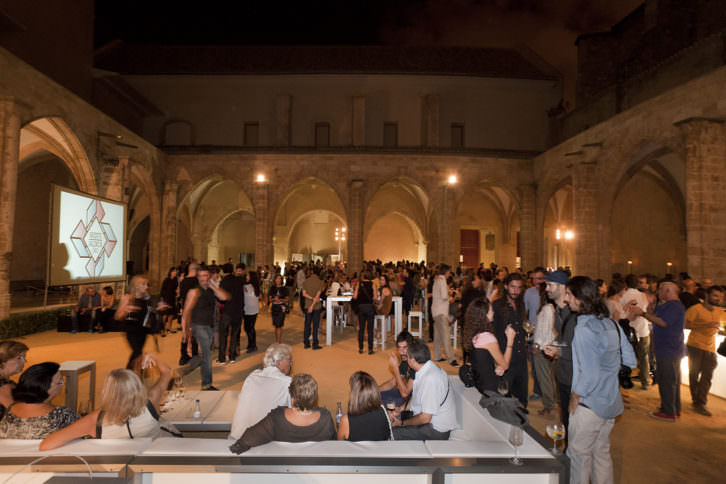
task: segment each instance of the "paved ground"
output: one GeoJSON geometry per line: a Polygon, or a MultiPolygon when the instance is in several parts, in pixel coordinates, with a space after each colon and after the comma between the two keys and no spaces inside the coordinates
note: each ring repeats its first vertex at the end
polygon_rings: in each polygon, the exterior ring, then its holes
{"type": "MultiPolygon", "coordinates": [[[[689,482],[689,484],[725,482],[719,465],[726,447],[726,400],[712,397],[709,406],[714,414],[712,418],[700,416],[691,411],[688,390],[684,385],[682,389],[684,415],[676,424],[657,421],[648,417],[648,413],[659,405],[657,388],[645,391],[634,389],[626,392],[628,402],[626,411],[617,421],[611,440],[617,482],[625,484],[647,483],[660,484],[689,482]]],[[[283,340],[293,347],[293,372],[311,373],[320,384],[320,404],[334,411],[336,402],[347,403],[348,378],[354,371],[366,370],[380,382],[391,377],[386,364],[388,352],[394,348],[390,343],[385,352],[377,351],[375,355],[357,353],[357,334],[353,328],[334,329],[334,345],[318,351],[302,349],[302,319],[296,310],[286,323],[283,340]]],[[[97,360],[96,402],[99,398],[103,380],[111,369],[125,366],[130,351],[121,333],[71,335],[67,333],[46,332],[21,338],[31,349],[28,354],[29,364],[46,361],[97,360]]],[[[274,340],[270,318],[263,312],[257,322],[259,352],[244,356],[237,363],[214,367],[214,384],[224,390],[239,389],[247,374],[262,365],[263,350],[274,340]]],[[[177,363],[179,356],[179,333],[158,339],[160,352],[170,364],[177,363]]],[[[542,403],[534,401],[531,405],[533,426],[543,433],[547,420],[535,415],[542,403]]],[[[196,370],[185,377],[185,385],[191,389],[199,388],[200,372],[196,370]]],[[[82,379],[80,401],[87,401],[87,380],[82,379]]],[[[154,339],[148,338],[146,350],[154,350],[154,339]]],[[[444,363],[444,368],[453,375],[457,370],[444,363]]],[[[324,343],[324,331],[320,339],[324,343]]]]}

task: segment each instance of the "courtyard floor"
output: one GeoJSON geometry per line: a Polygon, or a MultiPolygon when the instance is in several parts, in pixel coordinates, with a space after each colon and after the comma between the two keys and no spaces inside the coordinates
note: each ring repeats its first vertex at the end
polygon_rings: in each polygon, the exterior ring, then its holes
{"type": "MultiPolygon", "coordinates": [[[[704,417],[691,411],[688,388],[682,385],[683,417],[676,423],[658,422],[647,415],[660,404],[656,386],[644,391],[637,385],[634,389],[623,392],[628,400],[625,413],[618,418],[611,439],[611,448],[615,469],[615,481],[624,484],[710,483],[723,482],[723,472],[717,463],[723,461],[723,450],[726,446],[726,400],[711,396],[709,404],[713,417],[704,417]]],[[[357,350],[357,334],[354,328],[334,329],[333,345],[318,351],[303,349],[302,340],[303,321],[296,307],[285,323],[283,341],[293,347],[293,373],[309,373],[319,382],[319,404],[333,411],[338,400],[347,405],[348,379],[356,370],[368,371],[379,383],[391,377],[386,360],[394,347],[392,342],[387,345],[385,353],[379,350],[373,355],[360,355],[357,350]]],[[[45,361],[96,360],[97,366],[96,402],[99,402],[103,381],[110,370],[125,366],[130,350],[122,333],[71,334],[50,331],[18,338],[29,346],[28,365],[45,361]]],[[[269,313],[261,312],[256,323],[259,352],[243,355],[237,362],[222,366],[214,364],[214,385],[223,390],[239,390],[246,376],[253,370],[261,367],[264,349],[275,340],[269,313]]],[[[157,338],[160,353],[172,367],[176,367],[179,359],[180,332],[157,338]]],[[[543,435],[547,419],[535,415],[543,405],[539,401],[530,403],[531,423],[543,435]]],[[[198,389],[200,381],[199,369],[183,378],[187,389],[198,389]]],[[[79,402],[88,401],[87,380],[81,377],[79,402]]],[[[147,339],[146,351],[155,351],[154,338],[147,339]]],[[[444,363],[443,367],[449,374],[456,374],[459,370],[444,363]]],[[[324,329],[320,337],[321,344],[325,342],[324,329]]],[[[460,347],[456,359],[461,362],[460,347]]],[[[243,348],[247,342],[243,333],[243,348]]]]}

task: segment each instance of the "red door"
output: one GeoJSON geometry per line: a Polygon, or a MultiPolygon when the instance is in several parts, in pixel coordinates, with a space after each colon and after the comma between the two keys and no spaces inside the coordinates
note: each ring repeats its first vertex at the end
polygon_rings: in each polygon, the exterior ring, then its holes
{"type": "Polygon", "coordinates": [[[460,229],[460,252],[463,256],[463,263],[468,267],[477,267],[479,263],[480,246],[479,245],[479,230],[464,229],[460,229]]]}

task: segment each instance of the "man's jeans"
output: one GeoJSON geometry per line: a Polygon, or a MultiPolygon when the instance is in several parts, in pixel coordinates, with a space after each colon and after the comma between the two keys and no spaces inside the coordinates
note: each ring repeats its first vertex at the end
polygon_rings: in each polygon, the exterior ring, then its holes
{"type": "Polygon", "coordinates": [[[637,353],[639,373],[639,378],[643,387],[647,387],[649,383],[649,358],[650,336],[638,338],[637,347],[637,353]]]}
{"type": "Polygon", "coordinates": [[[229,360],[235,359],[239,354],[239,337],[241,325],[241,320],[233,317],[227,314],[222,314],[219,327],[219,345],[218,358],[220,362],[226,361],[226,355],[229,355],[229,360]],[[229,351],[227,351],[227,346],[229,340],[229,351]]]}
{"type": "Polygon", "coordinates": [[[705,406],[712,381],[713,374],[717,364],[717,354],[687,345],[689,367],[689,382],[692,399],[693,404],[698,405],[705,406]]]}
{"type": "Polygon", "coordinates": [[[201,355],[197,354],[190,359],[186,371],[187,373],[200,366],[202,383],[201,381],[202,390],[212,384],[212,355],[211,348],[214,335],[214,330],[212,326],[198,325],[191,325],[192,332],[201,350],[201,355]]]}
{"type": "Polygon", "coordinates": [[[306,348],[310,346],[310,342],[311,330],[312,328],[313,347],[319,347],[318,336],[318,332],[321,314],[321,310],[313,310],[312,312],[308,312],[306,308],[305,313],[304,328],[304,347],[306,348]]]}
{"type": "Polygon", "coordinates": [[[680,384],[681,383],[680,358],[661,358],[656,355],[657,365],[656,379],[658,384],[661,401],[661,411],[666,414],[674,416],[681,411],[680,384]]]}
{"type": "Polygon", "coordinates": [[[393,430],[394,440],[448,440],[450,435],[450,431],[440,432],[434,429],[432,425],[430,423],[423,425],[399,427],[394,427],[393,430]]]}

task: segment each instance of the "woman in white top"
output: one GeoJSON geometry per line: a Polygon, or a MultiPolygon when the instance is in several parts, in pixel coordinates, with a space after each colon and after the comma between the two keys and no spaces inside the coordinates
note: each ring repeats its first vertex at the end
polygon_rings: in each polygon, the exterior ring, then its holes
{"type": "Polygon", "coordinates": [[[172,375],[169,366],[157,356],[150,354],[142,356],[142,369],[157,367],[160,373],[159,379],[148,392],[135,372],[125,369],[116,369],[110,372],[105,381],[101,399],[101,408],[92,412],[69,426],[49,435],[41,442],[39,450],[43,451],[59,447],[77,439],[87,437],[108,439],[123,438],[157,437],[161,430],[159,422],[159,410],[164,390],[168,387],[172,375]]]}
{"type": "Polygon", "coordinates": [[[546,355],[541,349],[550,344],[555,340],[554,328],[555,312],[555,305],[549,298],[543,288],[539,289],[540,295],[540,307],[537,314],[536,325],[533,340],[534,346],[533,359],[533,363],[535,367],[535,374],[541,390],[542,399],[544,408],[538,411],[538,415],[548,416],[553,415],[556,398],[556,389],[554,379],[554,360],[546,355]]]}
{"type": "Polygon", "coordinates": [[[257,271],[249,271],[246,275],[246,282],[243,287],[244,291],[244,329],[247,335],[248,340],[247,353],[251,353],[257,350],[255,325],[259,309],[259,300],[261,296],[260,286],[257,271]]]}

